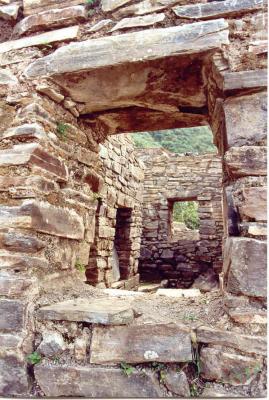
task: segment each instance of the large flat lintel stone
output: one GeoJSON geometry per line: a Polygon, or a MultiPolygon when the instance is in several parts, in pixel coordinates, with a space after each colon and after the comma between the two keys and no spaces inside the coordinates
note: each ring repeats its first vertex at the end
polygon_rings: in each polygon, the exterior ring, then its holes
{"type": "Polygon", "coordinates": [[[52,365],[40,364],[35,367],[35,376],[38,383],[47,397],[73,397],[96,398],[141,398],[162,397],[158,382],[155,376],[151,373],[134,371],[130,376],[126,376],[123,371],[119,368],[92,367],[76,365],[52,365]]]}
{"type": "Polygon", "coordinates": [[[113,364],[122,362],[133,363],[141,363],[157,361],[160,362],[182,362],[191,361],[192,357],[190,333],[186,327],[172,323],[166,324],[148,324],[119,327],[95,327],[93,331],[90,362],[98,364],[113,364]]]}
{"type": "Polygon", "coordinates": [[[62,47],[51,54],[34,62],[27,67],[25,71],[25,76],[29,78],[39,76],[60,74],[111,66],[132,62],[151,60],[172,56],[201,53],[219,48],[224,44],[229,44],[228,33],[228,24],[224,19],[212,20],[214,21],[201,22],[168,28],[156,29],[147,30],[147,34],[143,31],[136,32],[113,36],[87,40],[83,42],[75,43],[62,47]]]}
{"type": "Polygon", "coordinates": [[[224,1],[216,1],[203,4],[199,4],[179,6],[174,7],[173,10],[177,16],[182,18],[199,19],[203,19],[220,17],[233,15],[256,10],[264,7],[264,0],[228,0],[224,1]]]}
{"type": "Polygon", "coordinates": [[[69,300],[40,308],[38,314],[39,319],[52,320],[61,320],[85,322],[96,324],[113,325],[123,325],[132,322],[134,316],[133,311],[128,304],[117,299],[108,299],[104,298],[100,299],[90,300],[78,298],[79,299],[69,300]]]}

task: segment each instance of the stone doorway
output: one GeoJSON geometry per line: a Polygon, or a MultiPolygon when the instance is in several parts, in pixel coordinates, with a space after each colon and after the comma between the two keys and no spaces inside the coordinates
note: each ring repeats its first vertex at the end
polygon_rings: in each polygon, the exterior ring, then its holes
{"type": "Polygon", "coordinates": [[[132,208],[118,208],[116,216],[116,223],[114,243],[113,252],[113,256],[116,274],[115,275],[115,281],[128,279],[130,276],[130,267],[131,248],[132,244],[130,236],[131,224],[132,212],[132,208]]]}

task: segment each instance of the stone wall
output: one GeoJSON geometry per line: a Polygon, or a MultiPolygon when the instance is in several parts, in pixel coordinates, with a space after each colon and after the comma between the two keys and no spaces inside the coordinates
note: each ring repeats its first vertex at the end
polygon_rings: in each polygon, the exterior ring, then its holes
{"type": "Polygon", "coordinates": [[[142,150],[137,152],[139,158],[143,160],[146,166],[144,183],[143,206],[143,222],[142,243],[139,270],[143,278],[168,279],[170,284],[179,287],[189,287],[200,273],[212,269],[219,274],[222,269],[222,243],[223,231],[222,208],[222,165],[221,158],[215,154],[191,155],[187,156],[174,154],[164,150],[155,148],[142,150]],[[198,204],[198,214],[200,222],[199,239],[187,240],[171,233],[172,213],[172,203],[179,201],[196,200],[198,204]]]}

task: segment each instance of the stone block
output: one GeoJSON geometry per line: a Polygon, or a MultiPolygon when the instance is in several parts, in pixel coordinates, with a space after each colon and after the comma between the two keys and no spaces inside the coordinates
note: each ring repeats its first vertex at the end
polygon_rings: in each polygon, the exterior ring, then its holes
{"type": "Polygon", "coordinates": [[[267,352],[267,342],[266,337],[245,335],[239,334],[232,331],[217,330],[209,327],[198,327],[196,331],[196,336],[197,342],[224,346],[231,347],[246,353],[255,354],[266,356],[267,352]]]}
{"type": "Polygon", "coordinates": [[[178,3],[178,0],[160,0],[156,1],[148,0],[143,0],[130,5],[115,11],[114,13],[115,17],[120,18],[127,15],[133,15],[131,14],[140,15],[148,14],[165,9],[178,3]]]}
{"type": "Polygon", "coordinates": [[[35,285],[35,287],[34,291],[32,290],[32,294],[35,291],[36,293],[36,279],[27,277],[12,275],[5,273],[1,273],[0,271],[0,296],[6,296],[10,298],[13,297],[18,297],[22,296],[27,295],[29,288],[30,290],[34,287],[35,285]]]}
{"type": "Polygon", "coordinates": [[[238,178],[238,177],[251,176],[262,176],[266,175],[267,171],[267,150],[265,146],[244,146],[240,147],[232,147],[225,153],[224,158],[226,168],[230,176],[238,178]]]}
{"type": "Polygon", "coordinates": [[[15,227],[17,228],[22,227],[26,229],[31,229],[52,235],[74,239],[84,239],[84,227],[83,220],[74,210],[52,206],[48,203],[44,202],[38,202],[30,200],[25,200],[21,206],[12,207],[4,206],[0,207],[0,220],[4,227],[15,227]]]}
{"type": "Polygon", "coordinates": [[[118,8],[129,2],[131,0],[101,0],[101,2],[102,10],[105,12],[109,12],[113,11],[118,8]]]}
{"type": "Polygon", "coordinates": [[[246,220],[265,221],[267,220],[267,187],[249,187],[243,189],[242,193],[243,197],[243,201],[239,206],[239,212],[241,216],[242,220],[246,220]]]}
{"type": "MultiPolygon", "coordinates": [[[[123,64],[132,60],[132,62],[157,59],[171,55],[198,53],[219,48],[223,44],[228,44],[228,23],[222,19],[213,21],[203,22],[168,28],[147,30],[147,40],[145,43],[145,33],[140,31],[116,36],[87,40],[83,42],[70,44],[59,49],[50,55],[31,63],[25,70],[25,76],[29,78],[45,75],[58,74],[102,67],[123,64]],[[116,56],[111,58],[111,51],[116,56]],[[190,40],[192,44],[190,47],[190,40]],[[98,58],[96,55],[98,51],[98,58]]],[[[0,51],[7,47],[7,44],[0,44],[0,51]]],[[[8,42],[8,48],[12,47],[12,42],[8,42]]]]}
{"type": "Polygon", "coordinates": [[[125,375],[121,369],[117,368],[113,368],[64,365],[46,364],[42,364],[35,367],[35,376],[39,385],[47,397],[74,397],[97,398],[123,398],[138,397],[140,398],[161,397],[161,393],[157,379],[151,373],[135,371],[129,376],[125,375]]]}
{"type": "Polygon", "coordinates": [[[163,13],[159,13],[161,14],[152,14],[148,15],[129,18],[125,18],[123,19],[114,26],[110,31],[111,32],[128,28],[138,27],[142,27],[154,25],[155,23],[162,22],[165,18],[165,14],[163,13]]]}
{"type": "Polygon", "coordinates": [[[267,69],[260,69],[256,70],[245,71],[235,72],[225,72],[223,79],[223,87],[224,91],[230,91],[246,89],[262,87],[267,87],[267,69]]]}
{"type": "Polygon", "coordinates": [[[71,40],[76,38],[78,34],[79,28],[78,26],[71,26],[73,27],[64,28],[48,32],[33,36],[29,37],[22,38],[17,40],[11,40],[7,42],[0,43],[0,54],[6,53],[12,50],[16,50],[24,48],[29,47],[48,44],[66,40],[71,40]]]}
{"type": "Polygon", "coordinates": [[[225,352],[220,349],[205,347],[201,349],[200,355],[201,369],[201,374],[204,379],[217,381],[235,386],[239,386],[248,385],[255,377],[262,368],[263,363],[261,358],[248,357],[225,352]]]}
{"type": "Polygon", "coordinates": [[[18,16],[18,13],[20,8],[20,4],[10,4],[6,5],[0,6],[0,18],[2,18],[5,20],[16,20],[18,16]]]}
{"type": "Polygon", "coordinates": [[[0,369],[1,373],[0,386],[0,395],[6,397],[19,397],[23,396],[28,397],[29,395],[29,387],[27,368],[25,361],[23,361],[15,354],[11,354],[4,357],[0,357],[0,369]]]}
{"type": "Polygon", "coordinates": [[[61,9],[57,8],[31,15],[23,19],[15,26],[14,30],[17,34],[22,35],[27,32],[28,33],[37,31],[46,30],[53,28],[59,27],[63,27],[67,25],[70,25],[85,21],[87,17],[87,11],[85,6],[77,6],[62,8],[61,9]]]}
{"type": "Polygon", "coordinates": [[[39,145],[36,143],[27,143],[27,144],[14,145],[11,149],[0,150],[0,166],[2,167],[31,164],[30,165],[38,166],[36,167],[43,169],[51,174],[55,177],[60,181],[66,181],[68,176],[67,168],[61,160],[50,154],[39,145]]]}
{"type": "Polygon", "coordinates": [[[188,380],[184,371],[182,371],[178,372],[173,370],[169,370],[164,373],[163,383],[167,388],[167,389],[181,398],[188,397],[190,397],[190,390],[188,380]]]}
{"type": "Polygon", "coordinates": [[[159,362],[182,362],[191,361],[192,357],[190,334],[186,327],[172,323],[168,324],[149,324],[120,327],[94,327],[91,348],[91,355],[90,362],[97,364],[113,364],[122,362],[133,363],[143,363],[156,361],[159,362]]]}
{"type": "Polygon", "coordinates": [[[0,133],[0,138],[5,139],[23,139],[21,138],[30,139],[46,139],[46,132],[45,132],[43,127],[40,125],[36,123],[33,123],[29,124],[24,124],[19,126],[13,127],[7,130],[2,133],[0,133]]]}
{"type": "Polygon", "coordinates": [[[60,9],[81,4],[84,4],[83,0],[30,0],[23,0],[23,7],[24,15],[28,16],[34,14],[48,10],[55,9],[60,9]]]}
{"type": "Polygon", "coordinates": [[[265,241],[260,241],[255,239],[234,237],[226,240],[224,252],[224,265],[223,269],[225,286],[228,291],[234,294],[258,297],[266,297],[267,278],[266,273],[267,258],[266,253],[267,250],[265,241]]]}
{"type": "Polygon", "coordinates": [[[16,252],[31,253],[35,253],[41,250],[45,247],[46,243],[35,237],[26,235],[23,235],[19,233],[10,231],[11,232],[0,232],[0,248],[3,249],[16,252]]]}
{"type": "MultiPolygon", "coordinates": [[[[48,261],[44,258],[40,257],[35,257],[23,254],[14,253],[13,251],[0,250],[0,269],[12,269],[15,271],[19,271],[35,269],[42,269],[46,270],[49,265],[48,261]]],[[[0,220],[1,222],[1,217],[0,220]]]]}
{"type": "Polygon", "coordinates": [[[46,357],[52,357],[63,352],[66,348],[63,337],[60,333],[52,331],[53,332],[47,331],[42,334],[42,341],[39,346],[38,345],[37,352],[38,352],[46,357]]]}
{"type": "Polygon", "coordinates": [[[242,96],[228,98],[223,105],[224,109],[226,129],[227,143],[228,148],[235,146],[235,147],[249,145],[257,145],[262,144],[266,140],[267,130],[267,96],[266,92],[259,92],[253,94],[242,96]]]}
{"type": "Polygon", "coordinates": [[[226,16],[230,17],[234,15],[238,15],[260,9],[264,8],[264,4],[263,0],[226,0],[224,1],[215,1],[203,4],[199,4],[178,6],[174,7],[173,10],[178,17],[182,18],[197,19],[201,20],[202,19],[217,18],[226,16]]]}
{"type": "Polygon", "coordinates": [[[42,320],[60,320],[84,322],[107,325],[123,325],[132,322],[134,316],[133,311],[128,304],[125,304],[120,300],[103,298],[99,299],[89,300],[81,298],[78,298],[74,300],[69,300],[40,308],[38,312],[38,318],[42,320]]]}
{"type": "Polygon", "coordinates": [[[0,330],[5,332],[9,332],[18,333],[22,331],[24,324],[26,308],[24,303],[20,301],[14,300],[8,300],[2,298],[0,301],[0,330]]]}

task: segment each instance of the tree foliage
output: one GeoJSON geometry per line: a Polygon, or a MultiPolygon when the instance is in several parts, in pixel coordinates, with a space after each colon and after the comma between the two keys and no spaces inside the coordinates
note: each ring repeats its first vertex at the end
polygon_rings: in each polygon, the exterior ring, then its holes
{"type": "Polygon", "coordinates": [[[184,202],[175,202],[173,208],[173,221],[178,222],[183,222],[190,229],[194,230],[199,228],[198,206],[198,203],[194,201],[188,201],[184,202]]]}
{"type": "Polygon", "coordinates": [[[216,148],[212,142],[213,138],[210,128],[206,126],[190,128],[173,129],[162,131],[156,131],[131,134],[133,141],[138,148],[143,148],[162,147],[172,152],[182,154],[188,152],[199,153],[199,154],[203,153],[216,152],[216,148]]]}

